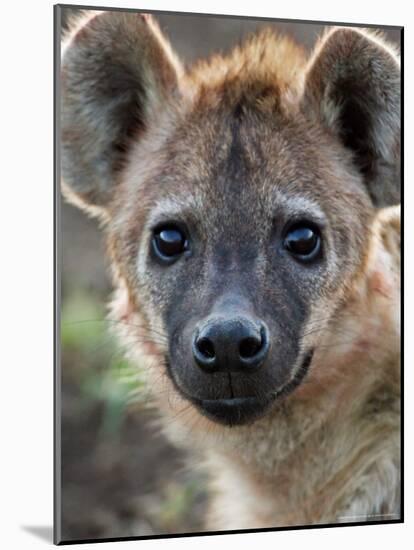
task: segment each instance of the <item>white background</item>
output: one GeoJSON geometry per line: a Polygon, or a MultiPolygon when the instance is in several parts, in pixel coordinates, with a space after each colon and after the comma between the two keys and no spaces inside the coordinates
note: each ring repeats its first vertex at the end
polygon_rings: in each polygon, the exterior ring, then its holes
{"type": "MultiPolygon", "coordinates": [[[[52,497],[52,435],[53,265],[52,261],[53,221],[52,179],[53,175],[52,109],[53,87],[52,55],[53,49],[52,0],[10,1],[1,5],[0,54],[0,134],[1,138],[0,185],[0,320],[1,324],[0,341],[0,499],[0,545],[7,550],[33,548],[52,544],[26,530],[31,527],[51,527],[53,514],[52,497]]],[[[376,549],[412,547],[414,536],[413,500],[412,495],[414,472],[413,427],[413,340],[410,336],[414,327],[413,272],[412,238],[414,231],[413,171],[410,161],[414,153],[412,136],[413,118],[413,18],[409,13],[410,2],[400,0],[323,2],[318,0],[280,2],[235,0],[113,1],[89,1],[90,5],[261,16],[364,23],[405,25],[405,75],[406,175],[405,180],[406,242],[406,287],[405,291],[407,344],[405,357],[406,431],[405,454],[406,524],[398,525],[342,528],[197,538],[114,543],[106,543],[105,549],[116,547],[163,548],[206,548],[213,544],[217,549],[235,545],[240,549],[256,545],[266,548],[340,549],[354,547],[358,549],[370,545],[376,549]]]]}

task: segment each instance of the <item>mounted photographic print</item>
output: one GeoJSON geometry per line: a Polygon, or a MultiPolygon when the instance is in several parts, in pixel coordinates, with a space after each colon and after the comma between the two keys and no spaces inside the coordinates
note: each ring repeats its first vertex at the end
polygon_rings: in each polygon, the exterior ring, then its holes
{"type": "Polygon", "coordinates": [[[56,65],[56,251],[57,262],[55,410],[55,543],[67,543],[303,527],[401,522],[403,517],[401,498],[400,168],[402,28],[292,21],[181,13],[152,13],[116,8],[86,9],[67,5],[55,7],[56,65]]]}

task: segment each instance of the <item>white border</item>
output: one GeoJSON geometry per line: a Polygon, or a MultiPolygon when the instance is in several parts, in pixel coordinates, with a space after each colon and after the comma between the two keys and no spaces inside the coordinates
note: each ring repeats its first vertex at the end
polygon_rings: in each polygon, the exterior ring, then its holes
{"type": "MultiPolygon", "coordinates": [[[[53,236],[52,213],[52,131],[53,123],[52,100],[53,89],[52,52],[52,0],[21,0],[2,4],[1,61],[1,133],[2,145],[0,185],[1,285],[0,318],[2,322],[1,341],[1,381],[0,484],[2,511],[1,545],[9,550],[45,546],[46,542],[24,530],[21,526],[51,526],[52,520],[52,285],[52,248],[53,236]]],[[[409,130],[413,125],[413,82],[412,29],[413,17],[409,15],[410,3],[405,0],[327,2],[322,0],[286,2],[227,0],[191,0],[91,1],[90,5],[245,15],[300,19],[398,25],[406,25],[405,71],[406,81],[406,151],[408,160],[413,149],[409,130]]],[[[213,544],[217,549],[236,544],[241,550],[255,543],[263,547],[322,549],[362,548],[369,544],[377,549],[408,546],[407,541],[414,538],[413,506],[410,497],[414,477],[412,432],[414,399],[412,399],[414,357],[412,337],[406,348],[406,424],[409,428],[406,440],[406,524],[299,531],[116,543],[105,543],[108,550],[116,546],[146,548],[206,548],[213,544]]],[[[414,280],[411,234],[414,238],[414,217],[408,214],[413,203],[413,183],[412,170],[406,161],[406,281],[414,280]]],[[[413,288],[409,283],[406,287],[406,333],[410,335],[414,313],[413,288]]],[[[83,548],[97,548],[89,544],[83,548]]]]}

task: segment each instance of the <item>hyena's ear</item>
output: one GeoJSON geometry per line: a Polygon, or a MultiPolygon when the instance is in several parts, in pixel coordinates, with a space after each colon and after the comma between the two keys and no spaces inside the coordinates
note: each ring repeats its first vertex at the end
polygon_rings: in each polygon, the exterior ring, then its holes
{"type": "Polygon", "coordinates": [[[400,68],[398,54],[379,35],[366,31],[347,28],[333,28],[320,40],[310,60],[305,79],[303,106],[306,111],[316,113],[324,125],[331,129],[353,153],[355,161],[364,178],[368,190],[374,204],[379,207],[400,203],[400,68]]]}
{"type": "Polygon", "coordinates": [[[69,36],[63,49],[61,79],[61,152],[63,187],[65,195],[73,202],[95,214],[103,214],[113,196],[117,182],[117,177],[132,138],[138,140],[152,123],[156,115],[163,110],[171,97],[178,93],[178,83],[181,67],[152,17],[144,14],[104,12],[91,15],[80,21],[69,36]]]}

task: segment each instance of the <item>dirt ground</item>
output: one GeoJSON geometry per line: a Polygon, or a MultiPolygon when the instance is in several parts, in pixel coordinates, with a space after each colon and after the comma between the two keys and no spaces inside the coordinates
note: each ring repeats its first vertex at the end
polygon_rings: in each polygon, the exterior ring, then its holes
{"type": "Polygon", "coordinates": [[[105,411],[105,404],[97,402],[84,406],[75,382],[66,380],[63,406],[62,461],[62,539],[67,540],[114,537],[139,536],[168,533],[182,533],[202,530],[206,496],[203,486],[203,480],[198,478],[188,469],[185,456],[167,443],[159,433],[150,428],[154,415],[142,409],[125,414],[116,433],[106,433],[102,428],[105,411]]]}

